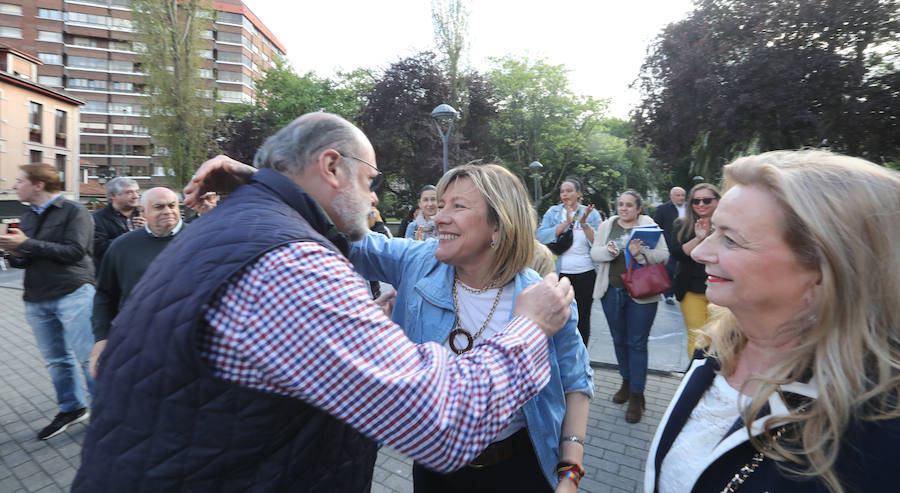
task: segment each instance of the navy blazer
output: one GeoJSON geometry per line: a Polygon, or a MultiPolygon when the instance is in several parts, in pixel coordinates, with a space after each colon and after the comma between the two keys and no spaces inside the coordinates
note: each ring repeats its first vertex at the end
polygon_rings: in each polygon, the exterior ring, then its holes
{"type": "MultiPolygon", "coordinates": [[[[897,491],[900,478],[900,419],[877,421],[852,421],[842,439],[836,469],[842,485],[847,492],[897,491]]],[[[693,361],[663,417],[650,448],[645,470],[644,489],[646,493],[658,492],[658,478],[663,460],[703,394],[712,384],[719,366],[717,361],[707,358],[693,361]]],[[[748,463],[756,451],[749,442],[749,436],[742,420],[738,418],[732,427],[715,447],[710,457],[697,457],[707,465],[694,484],[692,492],[721,491],[740,468],[748,463]]],[[[740,488],[740,493],[751,492],[828,492],[824,482],[816,479],[805,479],[798,477],[766,458],[755,472],[750,474],[740,488]]],[[[789,414],[784,398],[792,402],[796,399],[817,399],[816,386],[811,383],[793,383],[782,387],[783,398],[777,393],[773,394],[761,414],[751,425],[754,435],[762,434],[764,421],[772,414],[789,414]]]]}
{"type": "Polygon", "coordinates": [[[658,224],[660,228],[664,230],[664,236],[670,250],[672,249],[673,241],[675,241],[675,233],[673,225],[675,220],[679,217],[677,208],[674,203],[670,200],[659,206],[656,210],[653,217],[654,221],[658,224]]]}

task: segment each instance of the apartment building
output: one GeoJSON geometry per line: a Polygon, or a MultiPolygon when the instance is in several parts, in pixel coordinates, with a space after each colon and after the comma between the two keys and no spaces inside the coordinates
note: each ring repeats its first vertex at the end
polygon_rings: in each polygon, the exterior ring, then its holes
{"type": "MultiPolygon", "coordinates": [[[[37,70],[37,82],[47,87],[61,89],[84,102],[79,123],[81,163],[93,175],[102,177],[117,176],[149,177],[163,174],[155,156],[155,150],[143,116],[148,97],[144,92],[144,77],[135,53],[142,48],[134,40],[129,0],[0,0],[0,43],[37,57],[43,63],[37,70]]],[[[215,96],[221,102],[252,102],[254,96],[253,81],[285,54],[285,49],[259,19],[239,0],[217,0],[212,3],[215,10],[212,29],[203,33],[206,45],[202,55],[205,59],[200,76],[214,82],[215,96]]]]}
{"type": "Polygon", "coordinates": [[[20,174],[19,166],[32,163],[41,163],[55,165],[61,176],[64,194],[71,199],[77,199],[79,177],[78,154],[78,131],[79,107],[85,103],[60,90],[46,87],[36,82],[41,63],[37,58],[18,50],[0,45],[0,219],[8,215],[3,211],[10,203],[15,210],[20,209],[15,192],[12,188],[16,178],[20,174]]]}

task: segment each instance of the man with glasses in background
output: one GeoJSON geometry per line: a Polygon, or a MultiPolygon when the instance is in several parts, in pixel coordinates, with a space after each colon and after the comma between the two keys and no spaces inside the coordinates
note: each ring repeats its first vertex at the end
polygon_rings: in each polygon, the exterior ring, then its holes
{"type": "Polygon", "coordinates": [[[140,195],[137,182],[131,178],[121,177],[115,177],[106,184],[106,192],[108,200],[107,206],[93,213],[94,229],[94,260],[95,268],[99,271],[102,258],[112,241],[123,234],[141,228],[145,225],[145,219],[141,216],[138,206],[140,195]]]}

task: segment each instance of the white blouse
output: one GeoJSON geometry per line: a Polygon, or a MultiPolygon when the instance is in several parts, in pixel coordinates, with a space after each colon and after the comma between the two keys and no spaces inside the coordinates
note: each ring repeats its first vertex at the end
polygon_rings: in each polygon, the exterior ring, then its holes
{"type": "Polygon", "coordinates": [[[666,455],[661,466],[659,484],[659,493],[681,493],[690,491],[701,474],[708,461],[703,459],[709,456],[739,416],[739,405],[749,403],[749,398],[742,395],[728,384],[723,376],[717,375],[709,389],[704,393],[666,455]]]}

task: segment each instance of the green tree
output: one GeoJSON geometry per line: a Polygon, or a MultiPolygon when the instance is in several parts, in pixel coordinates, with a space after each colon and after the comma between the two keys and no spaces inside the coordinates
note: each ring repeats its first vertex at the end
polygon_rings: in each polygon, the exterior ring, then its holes
{"type": "Polygon", "coordinates": [[[543,192],[542,201],[556,196],[560,183],[567,175],[577,175],[589,182],[602,177],[597,168],[596,155],[592,155],[588,147],[588,138],[601,129],[607,102],[574,94],[569,87],[567,70],[561,65],[552,65],[544,60],[533,61],[523,58],[508,56],[493,59],[494,68],[487,77],[494,87],[499,107],[498,115],[492,126],[497,158],[508,168],[528,183],[532,183],[528,168],[529,162],[538,161],[544,165],[540,180],[543,192]]]}
{"type": "Polygon", "coordinates": [[[464,97],[465,86],[461,62],[463,54],[467,46],[466,38],[468,27],[468,13],[465,0],[432,0],[431,4],[434,33],[438,50],[445,58],[445,70],[449,81],[450,91],[449,101],[452,106],[459,108],[464,97]]]}
{"type": "Polygon", "coordinates": [[[251,163],[256,151],[266,138],[304,113],[322,111],[338,114],[355,123],[365,107],[365,96],[374,83],[374,75],[363,69],[338,74],[334,79],[323,78],[310,71],[302,76],[296,74],[291,66],[281,60],[276,65],[266,71],[263,78],[256,82],[257,96],[254,104],[229,104],[222,109],[217,131],[223,152],[236,159],[251,163]]]}
{"type": "MultiPolygon", "coordinates": [[[[425,52],[401,60],[388,67],[366,96],[367,105],[359,120],[360,126],[372,142],[377,153],[379,166],[388,177],[385,193],[397,197],[382,201],[388,203],[415,204],[419,187],[428,184],[435,184],[442,173],[442,144],[430,116],[432,109],[446,100],[449,94],[449,79],[435,53],[425,52]]],[[[488,130],[496,113],[496,105],[491,85],[479,74],[470,71],[463,78],[467,99],[461,102],[461,109],[465,116],[455,126],[450,135],[449,159],[450,166],[490,157],[493,149],[493,143],[488,130]]]]}
{"type": "Polygon", "coordinates": [[[148,124],[155,146],[163,149],[162,163],[172,176],[176,187],[184,186],[196,167],[205,160],[216,147],[212,136],[214,101],[212,85],[200,78],[198,70],[201,66],[200,50],[205,47],[200,36],[203,31],[210,28],[213,12],[202,0],[131,0],[131,6],[136,39],[140,47],[137,58],[146,76],[146,89],[148,96],[148,124]]]}
{"type": "Polygon", "coordinates": [[[899,1],[895,0],[791,0],[776,2],[760,2],[752,0],[700,0],[688,18],[668,26],[653,45],[640,73],[643,101],[636,115],[642,138],[652,143],[655,156],[672,168],[677,182],[688,183],[691,175],[701,174],[711,181],[720,175],[722,165],[744,153],[822,145],[885,163],[900,156],[900,78],[889,54],[900,32],[899,1]]]}

